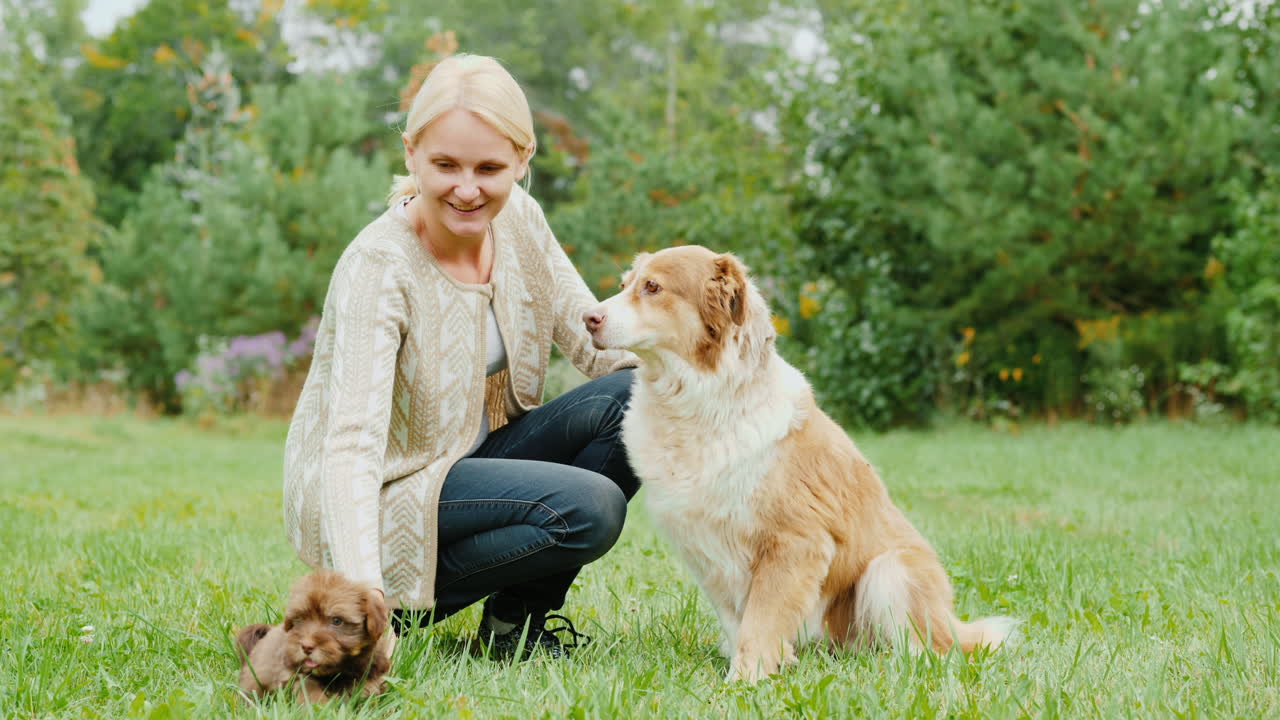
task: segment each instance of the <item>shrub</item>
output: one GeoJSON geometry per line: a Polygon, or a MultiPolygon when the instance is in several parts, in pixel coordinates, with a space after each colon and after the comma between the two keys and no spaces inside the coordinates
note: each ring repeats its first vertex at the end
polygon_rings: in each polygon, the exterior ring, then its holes
{"type": "Polygon", "coordinates": [[[1280,422],[1280,174],[1271,172],[1258,192],[1250,192],[1244,183],[1236,183],[1231,190],[1235,198],[1236,230],[1213,239],[1212,256],[1204,269],[1213,285],[1207,307],[1209,312],[1222,324],[1225,334],[1226,357],[1184,364],[1181,378],[1206,392],[1238,400],[1250,416],[1274,423],[1280,422]]]}
{"type": "Polygon", "coordinates": [[[154,169],[121,227],[109,235],[101,256],[105,281],[78,310],[86,333],[85,368],[118,365],[127,371],[128,387],[173,412],[182,404],[174,378],[202,352],[201,338],[247,336],[301,326],[320,309],[335,260],[361,227],[379,212],[390,173],[378,161],[362,158],[351,150],[365,138],[367,126],[355,121],[369,101],[358,90],[328,78],[306,77],[286,89],[260,88],[252,110],[241,105],[235,78],[216,65],[216,57],[201,75],[191,80],[193,118],[172,162],[154,169]],[[287,141],[290,133],[306,138],[303,144],[287,141]]]}
{"type": "MultiPolygon", "coordinates": [[[[78,294],[92,281],[96,269],[85,257],[86,250],[95,246],[101,228],[93,216],[93,195],[76,162],[69,124],[54,105],[47,77],[30,55],[14,46],[0,50],[0,319],[0,393],[12,388],[19,375],[36,364],[65,361],[67,343],[75,336],[71,307],[78,294]]],[[[0,39],[6,46],[11,38],[0,29],[0,39]]]]}
{"type": "Polygon", "coordinates": [[[1025,412],[1076,408],[1088,389],[1127,416],[1141,403],[1160,402],[1177,382],[1177,365],[1200,355],[1201,336],[1176,337],[1203,299],[1203,268],[1211,240],[1234,222],[1221,188],[1251,171],[1232,159],[1257,147],[1261,125],[1240,110],[1253,105],[1253,91],[1242,70],[1239,29],[1221,19],[1222,7],[1211,0],[1161,4],[1155,13],[1138,0],[1109,0],[1081,5],[1038,0],[1013,4],[925,2],[866,5],[827,34],[835,69],[814,71],[786,115],[788,131],[810,162],[797,187],[800,239],[813,250],[814,267],[845,293],[843,321],[815,324],[814,346],[848,364],[817,378],[824,393],[850,404],[844,412],[857,416],[868,406],[897,409],[866,418],[875,424],[926,416],[935,398],[963,409],[1013,405],[1025,412]],[[1177,319],[1154,336],[1129,338],[1117,360],[1084,350],[1078,326],[1122,316],[1136,333],[1147,314],[1177,319]],[[957,373],[955,342],[965,327],[976,331],[963,372],[957,373]],[[1135,374],[1124,375],[1134,363],[1142,368],[1141,391],[1135,374]],[[1021,383],[1000,378],[1022,368],[1021,383]],[[876,386],[885,371],[893,380],[876,386]],[[873,335],[877,345],[858,344],[873,335]]]}
{"type": "Polygon", "coordinates": [[[200,344],[202,348],[191,368],[180,371],[174,378],[175,386],[181,396],[183,412],[198,415],[207,413],[228,414],[257,408],[263,404],[261,399],[273,381],[279,381],[289,369],[312,355],[319,318],[312,318],[293,341],[288,341],[284,333],[279,331],[215,341],[203,339],[200,344]]]}

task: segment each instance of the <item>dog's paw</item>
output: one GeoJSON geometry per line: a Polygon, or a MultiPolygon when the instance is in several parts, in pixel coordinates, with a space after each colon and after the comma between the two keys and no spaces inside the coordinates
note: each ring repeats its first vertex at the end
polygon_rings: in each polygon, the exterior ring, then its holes
{"type": "Polygon", "coordinates": [[[725,682],[732,683],[740,681],[753,685],[778,672],[778,662],[772,662],[767,659],[754,657],[750,658],[740,655],[733,660],[725,682]]]}

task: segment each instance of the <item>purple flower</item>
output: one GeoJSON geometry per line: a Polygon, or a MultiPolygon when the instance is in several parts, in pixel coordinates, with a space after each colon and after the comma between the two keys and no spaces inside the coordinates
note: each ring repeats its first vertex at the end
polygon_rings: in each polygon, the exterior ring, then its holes
{"type": "Polygon", "coordinates": [[[313,352],[319,324],[319,317],[313,316],[301,329],[298,337],[288,345],[287,352],[290,357],[296,359],[308,356],[313,352]]]}
{"type": "Polygon", "coordinates": [[[180,390],[184,389],[193,379],[192,373],[188,370],[183,369],[175,377],[175,381],[176,387],[180,390]]]}

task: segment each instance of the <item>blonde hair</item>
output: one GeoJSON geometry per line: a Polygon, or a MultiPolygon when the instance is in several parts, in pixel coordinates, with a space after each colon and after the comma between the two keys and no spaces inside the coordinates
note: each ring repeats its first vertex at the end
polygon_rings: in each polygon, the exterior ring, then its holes
{"type": "MultiPolygon", "coordinates": [[[[425,129],[440,116],[452,109],[462,109],[472,113],[510,140],[521,158],[531,160],[536,148],[532,117],[526,96],[515,80],[497,60],[491,57],[459,53],[442,60],[429,73],[414,97],[406,119],[406,132],[412,145],[416,145],[425,129]]],[[[419,192],[415,178],[411,175],[395,176],[388,197],[388,205],[394,205],[399,199],[419,192]]]]}

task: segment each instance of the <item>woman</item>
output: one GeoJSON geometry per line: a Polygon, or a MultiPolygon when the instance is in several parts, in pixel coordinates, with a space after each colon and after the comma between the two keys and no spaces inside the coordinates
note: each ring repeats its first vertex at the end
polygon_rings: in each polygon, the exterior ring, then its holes
{"type": "Polygon", "coordinates": [[[403,136],[408,176],[395,179],[387,212],[367,226],[346,249],[334,271],[321,318],[313,362],[291,424],[286,445],[284,494],[286,529],[303,562],[332,569],[383,590],[402,630],[416,618],[440,619],[486,597],[480,637],[498,656],[511,653],[527,625],[529,640],[556,656],[564,655],[561,640],[544,625],[549,612],[559,608],[580,567],[603,555],[616,541],[637,483],[618,438],[629,393],[633,355],[593,349],[580,317],[596,301],[556,241],[537,203],[515,184],[527,175],[536,142],[527,100],[513,78],[493,58],[458,55],[434,67],[412,102],[403,136]],[[593,380],[539,407],[551,343],[593,380]]]}

